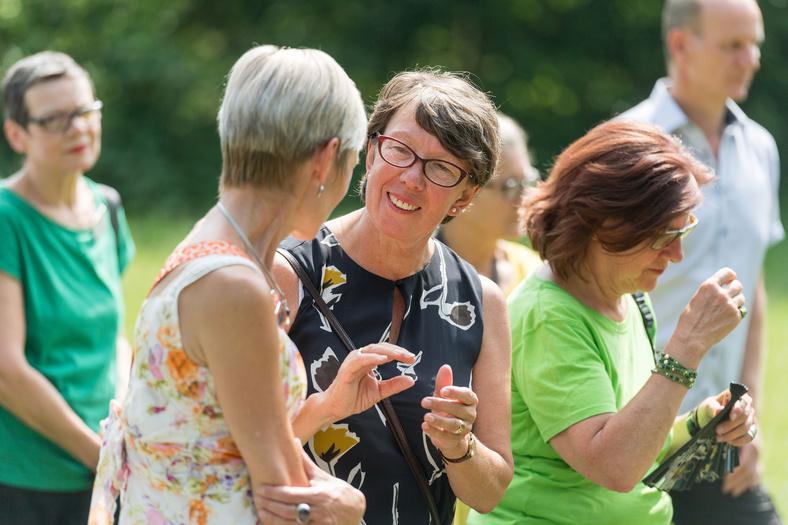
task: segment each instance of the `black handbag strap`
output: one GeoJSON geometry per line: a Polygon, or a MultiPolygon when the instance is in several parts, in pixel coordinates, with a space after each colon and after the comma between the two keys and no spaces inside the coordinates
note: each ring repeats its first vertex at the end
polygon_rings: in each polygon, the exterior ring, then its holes
{"type": "MultiPolygon", "coordinates": [[[[388,422],[391,431],[398,444],[427,504],[433,525],[440,525],[440,520],[437,508],[425,476],[408,440],[403,427],[390,400],[386,398],[377,403],[388,422]]],[[[304,286],[312,297],[313,301],[337,335],[350,352],[357,348],[326,303],[306,273],[303,267],[293,255],[286,250],[280,248],[276,251],[285,258],[295,271],[304,286]]],[[[376,377],[381,378],[375,369],[376,377]]]]}
{"type": "Polygon", "coordinates": [[[640,311],[652,351],[653,356],[656,364],[658,358],[655,346],[653,330],[654,330],[654,317],[648,305],[645,300],[645,294],[642,292],[636,292],[632,294],[632,296],[636,303],[640,311]]]}

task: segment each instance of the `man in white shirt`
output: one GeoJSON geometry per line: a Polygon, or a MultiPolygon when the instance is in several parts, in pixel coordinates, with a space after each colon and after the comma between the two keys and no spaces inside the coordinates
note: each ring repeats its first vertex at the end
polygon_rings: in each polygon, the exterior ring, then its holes
{"type": "MultiPolygon", "coordinates": [[[[666,0],[663,12],[663,37],[669,77],[658,81],[649,98],[618,117],[650,122],[677,136],[703,161],[715,170],[716,179],[703,188],[704,202],[695,213],[700,222],[695,234],[682,241],[685,256],[682,264],[670,266],[651,295],[658,323],[657,344],[662,350],[676,326],[678,317],[701,282],[720,267],[731,267],[743,285],[750,313],[728,337],[711,349],[699,368],[696,382],[686,397],[682,410],[690,411],[704,398],[725,389],[732,380],[747,384],[757,404],[759,400],[766,301],[762,267],[767,249],[784,238],[778,205],[779,160],[774,138],[762,127],[748,118],[734,102],[746,99],[753,76],[760,66],[760,46],[764,37],[762,14],[755,0],[666,0]]],[[[675,510],[674,523],[744,523],[773,524],[781,523],[768,496],[760,485],[761,466],[759,462],[760,437],[740,450],[741,466],[716,484],[701,483],[688,493],[671,493],[675,510]]]]}

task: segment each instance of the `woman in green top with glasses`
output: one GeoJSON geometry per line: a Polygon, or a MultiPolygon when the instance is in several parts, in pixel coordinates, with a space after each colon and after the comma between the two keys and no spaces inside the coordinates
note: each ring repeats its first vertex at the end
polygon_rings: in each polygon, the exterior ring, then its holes
{"type": "MultiPolygon", "coordinates": [[[[648,125],[623,120],[599,125],[561,153],[547,181],[533,190],[523,208],[523,224],[532,244],[546,262],[508,298],[513,341],[512,384],[512,448],[516,473],[502,502],[486,517],[472,512],[468,524],[535,523],[669,524],[673,513],[669,495],[641,482],[658,462],[689,439],[688,414],[676,417],[699,363],[709,348],[737,326],[745,312],[741,285],[732,269],[722,268],[703,283],[684,312],[664,356],[656,365],[643,318],[632,293],[651,291],[668,264],[682,261],[682,240],[698,223],[690,212],[701,200],[699,186],[713,178],[709,170],[683,149],[679,142],[648,125]]],[[[752,440],[755,417],[751,399],[746,394],[716,428],[718,440],[740,446],[752,440]]],[[[726,402],[727,391],[706,400],[696,409],[695,423],[701,426],[710,421],[726,402]]]]}
{"type": "Polygon", "coordinates": [[[63,53],[42,52],[20,60],[9,69],[3,81],[4,132],[13,150],[25,156],[21,169],[3,182],[0,192],[0,377],[0,522],[14,524],[86,523],[94,475],[100,452],[99,421],[106,416],[108,403],[115,395],[116,377],[127,378],[130,349],[120,331],[124,314],[120,275],[133,256],[134,248],[122,208],[113,213],[96,184],[83,175],[95,165],[101,149],[101,106],[87,72],[63,53]],[[119,363],[126,362],[125,373],[116,371],[116,351],[119,363]]]}

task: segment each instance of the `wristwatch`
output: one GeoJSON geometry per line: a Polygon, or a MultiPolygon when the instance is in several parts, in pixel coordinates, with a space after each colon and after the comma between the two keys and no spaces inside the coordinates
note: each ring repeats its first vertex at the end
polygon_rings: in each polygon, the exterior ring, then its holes
{"type": "Polygon", "coordinates": [[[439,451],[440,456],[445,462],[454,463],[462,463],[470,459],[475,455],[476,449],[476,442],[475,437],[472,432],[469,432],[469,440],[467,453],[463,456],[455,459],[448,458],[444,456],[442,452],[439,451]]]}

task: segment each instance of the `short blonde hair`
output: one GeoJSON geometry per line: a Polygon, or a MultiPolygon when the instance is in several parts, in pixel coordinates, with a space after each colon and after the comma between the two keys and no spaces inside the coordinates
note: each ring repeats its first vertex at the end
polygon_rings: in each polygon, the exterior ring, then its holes
{"type": "Polygon", "coordinates": [[[346,164],[349,153],[359,151],[365,143],[366,116],[360,93],[353,82],[335,60],[322,51],[311,49],[294,49],[268,45],[251,48],[232,67],[217,120],[223,160],[220,188],[248,185],[284,190],[292,188],[292,170],[312,155],[320,145],[335,137],[339,139],[340,145],[337,162],[346,164]]]}

